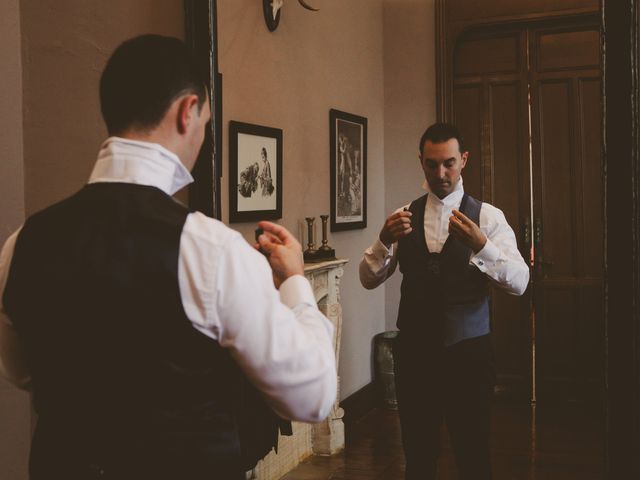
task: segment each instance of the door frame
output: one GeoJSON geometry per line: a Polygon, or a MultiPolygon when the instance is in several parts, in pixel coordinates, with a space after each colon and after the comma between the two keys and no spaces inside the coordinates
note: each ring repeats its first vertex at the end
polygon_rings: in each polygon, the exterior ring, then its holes
{"type": "MultiPolygon", "coordinates": [[[[639,0],[601,0],[603,91],[603,136],[602,169],[605,186],[604,202],[605,206],[604,256],[605,274],[604,300],[605,304],[605,396],[606,400],[605,477],[611,480],[640,477],[640,126],[640,78],[639,33],[640,17],[639,0]]],[[[458,37],[468,28],[497,23],[495,19],[447,25],[445,0],[436,0],[436,91],[437,117],[439,121],[447,121],[453,117],[452,84],[452,63],[454,46],[458,37]]],[[[532,14],[526,18],[501,18],[499,22],[530,21],[543,15],[532,14]]],[[[584,15],[585,11],[563,12],[564,16],[584,15]]]]}

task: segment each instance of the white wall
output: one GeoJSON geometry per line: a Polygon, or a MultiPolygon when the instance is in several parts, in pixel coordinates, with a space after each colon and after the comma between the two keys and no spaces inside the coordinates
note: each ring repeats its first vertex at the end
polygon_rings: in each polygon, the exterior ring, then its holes
{"type": "Polygon", "coordinates": [[[37,211],[77,191],[87,181],[101,142],[107,137],[100,113],[98,91],[100,75],[108,57],[118,44],[130,37],[145,33],[156,33],[184,37],[184,17],[182,0],[38,0],[21,1],[23,66],[24,114],[25,199],[27,215],[37,211]]]}
{"type": "MultiPolygon", "coordinates": [[[[0,62],[3,72],[0,80],[0,246],[6,239],[22,222],[24,218],[23,138],[22,133],[22,76],[21,55],[20,0],[7,0],[0,3],[0,62]]],[[[0,478],[4,480],[26,480],[28,476],[27,467],[30,433],[30,399],[28,395],[0,379],[0,478]]]]}
{"type": "MultiPolygon", "coordinates": [[[[384,134],[385,218],[395,210],[423,194],[421,187],[424,176],[418,160],[418,145],[421,135],[428,126],[436,121],[435,74],[435,0],[384,0],[384,67],[385,73],[384,96],[384,113],[385,119],[384,134]]],[[[396,330],[395,326],[400,295],[401,275],[397,271],[385,284],[386,330],[396,330]]]]}
{"type": "MultiPolygon", "coordinates": [[[[306,240],[306,229],[300,228],[305,216],[315,216],[319,238],[320,215],[330,212],[329,177],[329,110],[333,108],[366,117],[368,121],[368,228],[329,234],[329,242],[340,257],[349,259],[341,284],[343,312],[343,325],[340,370],[342,399],[371,381],[371,342],[374,335],[384,330],[384,294],[382,290],[372,295],[360,286],[356,269],[362,252],[377,234],[384,212],[384,96],[382,0],[318,0],[319,12],[306,11],[295,1],[285,2],[279,27],[273,34],[266,27],[261,9],[255,0],[219,0],[218,5],[219,67],[223,77],[223,118],[224,162],[222,186],[223,219],[228,219],[228,122],[234,120],[283,129],[284,142],[283,168],[284,174],[283,219],[279,222],[306,240]]],[[[252,242],[254,224],[232,224],[252,242]]]]}

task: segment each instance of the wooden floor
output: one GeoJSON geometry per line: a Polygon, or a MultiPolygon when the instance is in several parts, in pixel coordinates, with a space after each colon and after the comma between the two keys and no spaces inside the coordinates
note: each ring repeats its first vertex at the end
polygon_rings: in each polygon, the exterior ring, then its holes
{"type": "MultiPolygon", "coordinates": [[[[504,402],[495,405],[492,428],[492,463],[495,480],[600,480],[604,478],[604,453],[603,416],[595,414],[593,410],[575,405],[551,408],[535,407],[504,402]]],[[[344,453],[330,457],[311,457],[281,480],[402,480],[404,476],[404,465],[397,412],[378,408],[370,413],[356,424],[347,429],[347,444],[344,453]]],[[[438,480],[456,480],[454,461],[445,431],[443,431],[443,453],[440,461],[438,480]]]]}

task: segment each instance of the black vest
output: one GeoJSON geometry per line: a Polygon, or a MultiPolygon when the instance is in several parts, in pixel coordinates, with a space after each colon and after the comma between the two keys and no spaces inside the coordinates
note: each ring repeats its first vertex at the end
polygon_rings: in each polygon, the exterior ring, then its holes
{"type": "Polygon", "coordinates": [[[18,236],[3,302],[25,349],[32,376],[35,408],[39,416],[30,459],[32,479],[56,478],[157,479],[243,478],[242,472],[252,467],[277,441],[277,419],[243,377],[225,349],[215,341],[194,329],[183,310],[178,281],[179,242],[188,211],[157,188],[121,183],[90,184],[75,195],[29,218],[18,236]]]}
{"type": "MultiPolygon", "coordinates": [[[[450,345],[465,339],[489,333],[489,319],[487,277],[469,262],[472,250],[450,235],[447,239],[440,253],[429,252],[424,233],[424,214],[426,206],[427,194],[411,203],[409,208],[411,212],[412,232],[398,241],[398,261],[403,277],[401,288],[401,297],[397,325],[400,330],[422,335],[425,341],[430,345],[450,345]]],[[[465,193],[459,210],[478,225],[482,203],[465,193]]]]}

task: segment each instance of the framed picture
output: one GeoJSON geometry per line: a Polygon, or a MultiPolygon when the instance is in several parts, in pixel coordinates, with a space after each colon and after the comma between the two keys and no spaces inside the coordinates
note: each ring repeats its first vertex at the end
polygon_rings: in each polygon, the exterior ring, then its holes
{"type": "Polygon", "coordinates": [[[330,109],[330,169],[331,179],[330,183],[331,205],[330,227],[332,232],[354,229],[365,228],[367,224],[367,119],[359,116],[332,109],[330,109]]]}
{"type": "Polygon", "coordinates": [[[229,127],[229,150],[230,168],[229,179],[230,213],[229,218],[230,222],[243,222],[278,219],[282,217],[282,167],[283,133],[280,129],[231,121],[229,127]]]}

